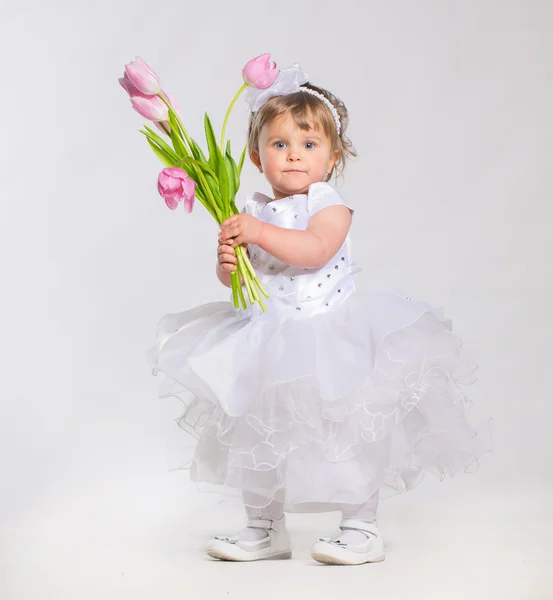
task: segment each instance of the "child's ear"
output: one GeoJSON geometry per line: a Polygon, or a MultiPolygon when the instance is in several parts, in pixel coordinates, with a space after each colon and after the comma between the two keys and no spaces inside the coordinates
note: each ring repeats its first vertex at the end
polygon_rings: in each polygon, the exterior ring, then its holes
{"type": "Polygon", "coordinates": [[[330,158],[327,170],[327,173],[329,176],[338,161],[340,155],[339,150],[335,150],[332,154],[330,158]]]}
{"type": "Polygon", "coordinates": [[[258,150],[252,150],[251,155],[251,160],[262,174],[263,170],[261,164],[259,152],[258,150]]]}

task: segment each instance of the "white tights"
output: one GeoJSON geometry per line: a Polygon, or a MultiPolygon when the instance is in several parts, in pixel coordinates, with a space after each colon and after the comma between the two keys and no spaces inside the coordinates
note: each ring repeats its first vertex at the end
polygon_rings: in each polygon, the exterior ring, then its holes
{"type": "Polygon", "coordinates": [[[367,522],[371,522],[375,521],[379,502],[379,489],[369,498],[369,500],[363,504],[359,505],[345,504],[341,505],[342,519],[354,519],[367,522]]]}
{"type": "MultiPolygon", "coordinates": [[[[283,515],[283,503],[277,500],[273,500],[260,508],[257,507],[263,504],[263,497],[257,494],[250,492],[244,492],[243,495],[246,513],[249,519],[280,519],[283,515]]],[[[358,505],[346,504],[341,505],[342,519],[353,519],[368,522],[375,522],[379,500],[379,492],[378,490],[363,504],[358,505]]],[[[362,543],[368,537],[363,532],[352,530],[347,530],[340,534],[339,539],[345,543],[354,544],[362,543]]],[[[240,534],[240,539],[244,541],[253,541],[264,538],[267,532],[262,529],[249,527],[240,534]]]]}

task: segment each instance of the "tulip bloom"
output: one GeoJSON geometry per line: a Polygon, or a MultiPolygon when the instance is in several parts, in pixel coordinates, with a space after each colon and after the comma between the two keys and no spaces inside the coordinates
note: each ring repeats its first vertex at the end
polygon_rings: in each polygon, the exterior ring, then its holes
{"type": "Polygon", "coordinates": [[[132,96],[130,100],[133,107],[138,113],[146,119],[153,121],[167,121],[169,118],[169,110],[165,103],[157,96],[153,96],[149,97],[145,96],[132,96]]]}
{"type": "MultiPolygon", "coordinates": [[[[169,114],[166,104],[156,95],[148,95],[143,93],[134,86],[126,71],[123,77],[118,80],[120,84],[129,95],[133,108],[142,116],[147,119],[156,122],[163,122],[167,121],[166,126],[170,131],[170,127],[168,122],[169,114]]],[[[168,94],[161,90],[172,106],[174,106],[172,101],[168,94]]],[[[165,133],[161,127],[157,127],[164,133],[165,133]]]]}
{"type": "MultiPolygon", "coordinates": [[[[205,157],[199,146],[186,131],[175,102],[161,87],[159,78],[140,57],[125,66],[124,75],[118,80],[128,95],[134,110],[147,120],[152,121],[156,129],[169,136],[167,142],[151,128],[146,126],[141,130],[155,154],[166,167],[158,174],[157,189],[169,209],[176,210],[181,201],[186,213],[190,213],[197,198],[219,225],[230,215],[239,213],[234,202],[240,182],[240,176],[245,156],[245,148],[237,164],[230,152],[230,145],[225,143],[225,130],[232,109],[241,93],[247,89],[252,92],[256,89],[263,90],[270,87],[280,74],[269,54],[264,54],[248,62],[243,69],[244,82],[228,108],[223,124],[221,135],[221,147],[217,145],[212,124],[207,114],[204,118],[204,126],[209,155],[209,159],[205,157]],[[223,181],[223,174],[226,170],[227,176],[223,181]]],[[[258,303],[262,311],[267,312],[262,297],[269,298],[254,270],[244,249],[241,245],[237,250],[237,270],[232,273],[233,306],[247,308],[243,285],[250,304],[258,303]]]]}
{"type": "Polygon", "coordinates": [[[265,53],[249,61],[243,68],[242,74],[244,82],[250,86],[261,90],[269,88],[277,78],[280,72],[275,63],[270,60],[270,53],[265,53]]]}
{"type": "Polygon", "coordinates": [[[133,85],[126,72],[125,72],[122,78],[119,78],[118,80],[120,84],[125,90],[128,93],[129,97],[138,96],[146,96],[143,94],[133,85]]]}
{"type": "Polygon", "coordinates": [[[195,198],[195,193],[196,183],[188,175],[185,171],[179,168],[172,167],[163,169],[158,176],[158,191],[165,201],[166,204],[172,211],[178,207],[178,203],[182,201],[186,213],[191,213],[195,198]]]}
{"type": "Polygon", "coordinates": [[[150,95],[157,95],[160,91],[160,81],[158,76],[147,64],[142,58],[136,57],[135,61],[132,61],[125,66],[125,74],[137,90],[143,94],[150,95]]]}

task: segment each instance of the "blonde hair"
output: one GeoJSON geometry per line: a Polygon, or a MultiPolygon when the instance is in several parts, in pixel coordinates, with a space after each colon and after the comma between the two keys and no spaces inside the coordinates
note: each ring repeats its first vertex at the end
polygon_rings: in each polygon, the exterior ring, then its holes
{"type": "Polygon", "coordinates": [[[250,114],[248,133],[248,153],[252,160],[252,151],[259,151],[259,137],[263,126],[284,114],[290,114],[299,128],[307,132],[311,127],[311,119],[315,129],[322,130],[331,143],[331,153],[337,155],[337,160],[330,174],[325,177],[325,181],[329,181],[334,174],[336,178],[342,175],[348,158],[356,157],[357,154],[345,132],[348,124],[348,112],[343,102],[330,92],[307,82],[302,86],[316,91],[326,97],[336,109],[340,118],[341,132],[338,134],[333,115],[322,100],[311,94],[299,91],[294,93],[270,98],[257,112],[250,114]]]}

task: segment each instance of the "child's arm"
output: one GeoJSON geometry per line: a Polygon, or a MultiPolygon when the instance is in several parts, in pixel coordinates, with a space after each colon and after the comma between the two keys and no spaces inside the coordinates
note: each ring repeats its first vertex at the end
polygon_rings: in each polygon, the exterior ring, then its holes
{"type": "Polygon", "coordinates": [[[236,215],[226,220],[221,226],[222,231],[220,235],[224,240],[234,239],[231,245],[235,247],[241,243],[254,243],[276,258],[290,265],[311,268],[318,268],[322,266],[336,254],[342,245],[351,226],[352,216],[350,209],[343,205],[333,205],[321,210],[311,218],[307,230],[303,231],[292,230],[280,227],[267,223],[263,223],[254,217],[246,214],[236,215]]]}

